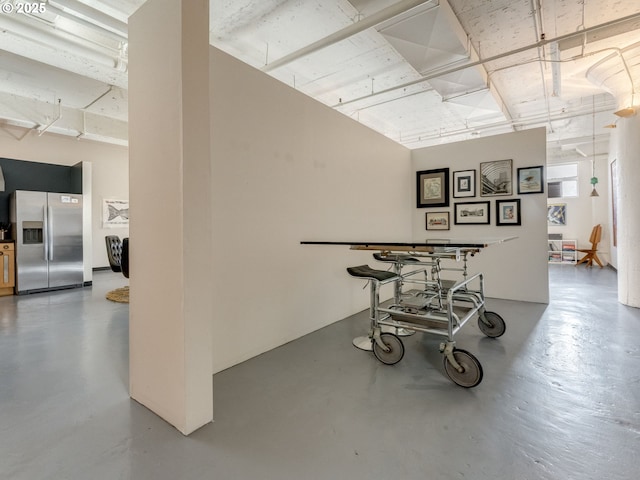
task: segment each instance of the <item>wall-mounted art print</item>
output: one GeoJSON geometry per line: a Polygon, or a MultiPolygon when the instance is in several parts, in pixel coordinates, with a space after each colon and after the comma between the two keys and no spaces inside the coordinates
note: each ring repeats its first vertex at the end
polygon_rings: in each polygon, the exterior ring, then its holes
{"type": "Polygon", "coordinates": [[[456,225],[471,224],[490,224],[490,201],[482,201],[480,202],[474,202],[454,203],[454,222],[456,225]]]}
{"type": "Polygon", "coordinates": [[[559,226],[566,225],[566,204],[548,204],[548,213],[547,217],[549,226],[559,226]]]}
{"type": "Polygon", "coordinates": [[[459,171],[453,171],[453,198],[471,197],[475,197],[476,193],[476,169],[471,170],[459,171]]]}
{"type": "Polygon", "coordinates": [[[519,168],[517,169],[518,189],[518,194],[544,193],[544,187],[543,166],[519,168]]]}
{"type": "Polygon", "coordinates": [[[129,200],[126,200],[103,199],[103,228],[117,228],[128,227],[129,223],[129,200]]]}
{"type": "Polygon", "coordinates": [[[426,212],[426,230],[450,230],[450,217],[449,212],[426,212]]]}
{"type": "Polygon", "coordinates": [[[521,220],[520,199],[511,199],[509,200],[496,200],[496,226],[521,225],[521,220]]]}
{"type": "Polygon", "coordinates": [[[480,174],[481,196],[501,196],[512,195],[513,191],[512,184],[512,159],[486,162],[480,163],[480,174]]]}
{"type": "Polygon", "coordinates": [[[449,169],[446,168],[421,171],[418,171],[416,175],[417,181],[417,208],[436,207],[444,207],[449,206],[449,169]]]}

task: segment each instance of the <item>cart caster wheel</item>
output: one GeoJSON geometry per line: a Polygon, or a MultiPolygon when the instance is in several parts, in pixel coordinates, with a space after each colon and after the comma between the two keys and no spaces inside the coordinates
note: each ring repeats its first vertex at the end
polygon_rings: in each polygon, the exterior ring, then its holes
{"type": "Polygon", "coordinates": [[[399,362],[404,357],[404,347],[402,342],[396,335],[389,333],[382,333],[380,336],[382,343],[387,347],[388,351],[385,351],[373,340],[373,352],[376,358],[381,362],[387,365],[393,365],[399,362]]]}
{"type": "Polygon", "coordinates": [[[475,356],[464,350],[454,348],[453,355],[456,361],[462,368],[462,372],[457,371],[448,360],[446,356],[444,358],[444,366],[446,374],[453,382],[462,387],[467,388],[471,388],[476,386],[482,381],[483,375],[483,371],[480,363],[475,356]]]}
{"type": "Polygon", "coordinates": [[[494,312],[486,311],[478,317],[478,325],[482,333],[488,337],[495,338],[502,336],[505,332],[506,328],[506,324],[501,316],[494,312]]]}

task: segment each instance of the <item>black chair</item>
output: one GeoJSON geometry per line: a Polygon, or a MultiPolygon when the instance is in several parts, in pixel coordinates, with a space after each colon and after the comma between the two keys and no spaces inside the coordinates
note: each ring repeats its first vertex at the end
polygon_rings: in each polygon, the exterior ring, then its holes
{"type": "Polygon", "coordinates": [[[129,237],[122,239],[121,265],[121,270],[123,274],[126,278],[129,278],[129,237]]]}
{"type": "Polygon", "coordinates": [[[109,235],[105,237],[108,261],[113,272],[122,272],[122,257],[123,243],[118,236],[114,235],[109,235]]]}

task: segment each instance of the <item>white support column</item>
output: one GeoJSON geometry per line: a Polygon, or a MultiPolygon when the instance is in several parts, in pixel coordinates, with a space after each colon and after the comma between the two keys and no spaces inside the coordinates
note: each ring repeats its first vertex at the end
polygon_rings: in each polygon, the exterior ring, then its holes
{"type": "Polygon", "coordinates": [[[640,236],[640,216],[637,209],[640,204],[640,190],[638,186],[640,175],[640,116],[636,115],[632,117],[619,119],[616,134],[616,144],[614,148],[617,158],[618,202],[618,226],[617,230],[618,248],[618,298],[621,303],[634,307],[640,307],[640,249],[638,249],[638,240],[640,236]]]}
{"type": "Polygon", "coordinates": [[[130,255],[130,396],[156,413],[187,435],[213,420],[212,366],[212,337],[211,166],[210,162],[208,0],[149,0],[130,18],[129,25],[130,255]]]}

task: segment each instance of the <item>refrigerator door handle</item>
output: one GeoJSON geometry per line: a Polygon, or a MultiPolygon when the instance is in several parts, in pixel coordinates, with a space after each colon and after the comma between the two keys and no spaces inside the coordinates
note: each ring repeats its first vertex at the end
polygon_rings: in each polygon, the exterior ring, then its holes
{"type": "Polygon", "coordinates": [[[48,246],[48,251],[49,253],[48,258],[49,262],[54,260],[53,237],[53,218],[52,207],[48,205],[47,210],[47,229],[48,237],[46,242],[48,246]]]}
{"type": "Polygon", "coordinates": [[[43,208],[43,216],[44,220],[43,225],[44,230],[43,234],[44,240],[43,238],[44,248],[44,258],[45,262],[47,260],[49,255],[48,246],[48,230],[49,232],[48,223],[49,219],[48,218],[48,213],[47,208],[45,205],[43,208]]]}

